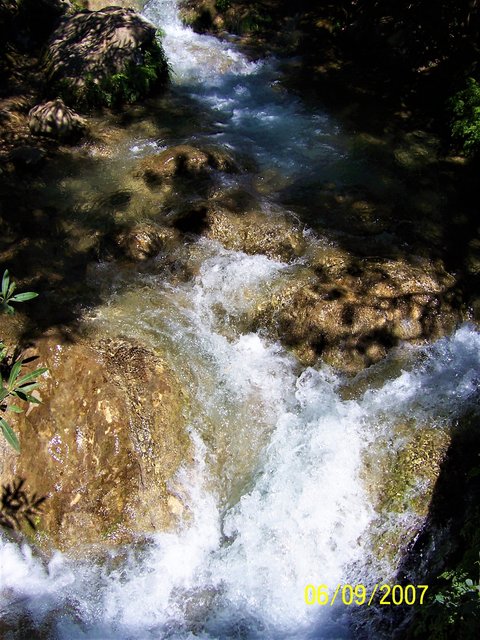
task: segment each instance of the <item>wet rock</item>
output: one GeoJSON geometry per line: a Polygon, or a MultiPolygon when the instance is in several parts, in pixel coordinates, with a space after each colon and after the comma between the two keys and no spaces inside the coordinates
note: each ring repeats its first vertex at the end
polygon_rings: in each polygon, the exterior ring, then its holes
{"type": "Polygon", "coordinates": [[[30,406],[25,414],[20,414],[14,426],[20,438],[22,450],[16,457],[4,443],[0,443],[1,482],[10,481],[14,475],[25,478],[29,492],[48,496],[39,525],[37,539],[65,548],[100,541],[117,543],[128,540],[140,533],[171,527],[182,507],[178,496],[167,487],[179,466],[190,459],[190,443],[185,428],[183,413],[186,400],[175,377],[160,357],[131,340],[114,339],[93,343],[84,342],[68,344],[54,336],[39,340],[33,352],[38,355],[35,366],[46,365],[50,371],[40,380],[39,393],[43,404],[30,406]]]}
{"type": "Polygon", "coordinates": [[[147,223],[139,223],[127,229],[123,230],[115,236],[114,241],[116,245],[120,250],[123,255],[132,260],[137,261],[144,261],[157,255],[166,245],[175,241],[175,231],[169,228],[161,227],[147,223]]]}
{"type": "Polygon", "coordinates": [[[44,135],[62,140],[73,140],[78,138],[86,132],[86,121],[72,109],[66,106],[64,102],[60,99],[51,101],[40,104],[32,108],[29,113],[29,128],[32,133],[38,135],[44,135]]]}
{"type": "Polygon", "coordinates": [[[451,438],[447,430],[440,425],[431,424],[423,425],[411,420],[394,425],[388,438],[380,438],[364,452],[363,481],[379,516],[374,520],[370,528],[373,555],[377,562],[387,561],[396,566],[428,515],[434,491],[451,438]]]}
{"type": "Polygon", "coordinates": [[[135,171],[135,175],[144,179],[149,186],[160,185],[171,180],[176,177],[196,177],[204,175],[213,170],[232,172],[239,170],[230,155],[222,150],[213,148],[202,149],[189,145],[178,145],[167,149],[159,154],[146,157],[140,162],[139,166],[135,171]]]}
{"type": "Polygon", "coordinates": [[[13,163],[16,168],[23,169],[29,169],[38,166],[45,158],[45,152],[40,149],[27,145],[23,146],[18,146],[11,151],[9,155],[9,160],[13,163]]]}
{"type": "Polygon", "coordinates": [[[349,263],[342,251],[335,260],[333,248],[328,247],[326,260],[312,256],[313,268],[305,269],[303,276],[287,282],[259,305],[250,326],[254,329],[266,326],[275,337],[294,350],[304,364],[311,365],[320,357],[334,367],[347,373],[354,373],[382,359],[389,349],[402,341],[416,342],[440,337],[453,330],[463,318],[448,302],[448,293],[455,280],[442,269],[425,261],[417,264],[403,260],[363,260],[356,265],[349,263]]]}
{"type": "Polygon", "coordinates": [[[168,79],[168,67],[163,51],[157,40],[155,27],[132,10],[109,7],[99,11],[91,12],[85,11],[63,18],[47,44],[43,60],[49,80],[54,90],[70,104],[85,108],[100,105],[112,105],[133,102],[165,84],[168,79]]]}
{"type": "Polygon", "coordinates": [[[288,262],[301,255],[305,249],[305,241],[301,230],[290,220],[283,216],[277,215],[269,215],[259,211],[244,212],[240,215],[224,209],[213,208],[208,212],[206,236],[219,241],[228,249],[244,252],[248,254],[263,254],[272,259],[288,262]]]}
{"type": "Polygon", "coordinates": [[[83,0],[82,4],[83,4],[85,9],[92,11],[96,11],[104,9],[108,7],[113,7],[132,8],[137,11],[141,11],[146,4],[148,0],[83,0]]]}

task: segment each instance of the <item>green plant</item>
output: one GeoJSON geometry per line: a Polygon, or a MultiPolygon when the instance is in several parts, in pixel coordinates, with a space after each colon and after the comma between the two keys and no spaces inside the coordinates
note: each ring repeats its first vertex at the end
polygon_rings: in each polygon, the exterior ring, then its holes
{"type": "Polygon", "coordinates": [[[14,314],[14,309],[10,303],[16,303],[28,301],[38,296],[38,294],[34,292],[26,292],[14,295],[14,292],[16,288],[16,283],[10,281],[9,273],[6,269],[2,279],[2,285],[0,297],[0,306],[1,310],[9,314],[14,314]]]}
{"type": "MultiPolygon", "coordinates": [[[[17,436],[8,422],[2,415],[8,412],[19,413],[23,412],[22,408],[10,402],[13,397],[29,403],[39,404],[39,400],[32,395],[32,391],[38,386],[37,378],[48,370],[44,368],[39,368],[31,372],[22,375],[23,360],[14,356],[8,356],[8,349],[2,341],[0,341],[0,428],[7,442],[19,453],[20,446],[17,436]]],[[[2,292],[0,298],[1,305],[0,309],[9,314],[14,313],[14,309],[9,303],[23,302],[35,298],[38,294],[31,292],[13,295],[17,285],[10,281],[8,270],[5,270],[2,281],[2,292]]]]}
{"type": "Polygon", "coordinates": [[[85,109],[104,106],[111,107],[117,107],[123,104],[131,104],[148,95],[155,89],[167,85],[170,70],[162,47],[156,39],[143,54],[143,58],[140,64],[130,61],[122,71],[108,76],[98,77],[91,74],[86,75],[83,83],[73,85],[69,79],[63,79],[56,83],[56,90],[66,101],[79,105],[85,109]]]}
{"type": "Polygon", "coordinates": [[[440,584],[435,588],[436,592],[433,601],[420,609],[417,613],[417,618],[411,633],[407,638],[435,638],[435,640],[449,640],[453,638],[462,638],[462,640],[476,640],[478,636],[478,629],[480,625],[480,584],[469,577],[467,572],[460,568],[443,572],[438,578],[440,584]]]}
{"type": "Polygon", "coordinates": [[[470,155],[477,151],[480,146],[480,86],[474,78],[468,78],[466,88],[459,91],[450,100],[450,108],[453,115],[451,130],[453,136],[462,144],[463,150],[466,154],[470,155]]]}
{"type": "Polygon", "coordinates": [[[216,0],[215,5],[218,11],[225,11],[230,8],[231,4],[231,0],[216,0]]]}

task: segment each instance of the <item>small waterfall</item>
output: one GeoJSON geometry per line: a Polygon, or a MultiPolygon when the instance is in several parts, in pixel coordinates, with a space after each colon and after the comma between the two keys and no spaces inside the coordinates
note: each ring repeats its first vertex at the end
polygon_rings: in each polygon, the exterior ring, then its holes
{"type": "MultiPolygon", "coordinates": [[[[305,585],[369,584],[392,578],[396,567],[387,557],[378,576],[372,556],[371,525],[378,516],[369,491],[370,474],[365,464],[365,452],[375,443],[386,443],[381,455],[394,443],[396,422],[405,420],[413,432],[432,424],[444,429],[474,403],[479,388],[480,334],[468,324],[433,345],[406,350],[399,371],[388,362],[362,375],[360,390],[346,398],[343,378],[325,366],[304,369],[282,346],[257,333],[243,332],[241,318],[255,308],[265,292],[292,275],[292,266],[260,256],[228,251],[213,241],[199,240],[189,259],[195,277],[183,284],[154,275],[112,273],[118,266],[100,265],[92,277],[97,286],[124,278],[129,287],[110,287],[108,303],[95,310],[96,319],[86,321],[101,334],[120,333],[166,349],[178,377],[188,386],[193,408],[189,427],[196,459],[181,469],[177,480],[190,515],[175,532],[153,534],[141,545],[109,550],[97,558],[72,558],[58,552],[46,561],[38,557],[27,544],[19,546],[0,535],[0,615],[12,629],[33,628],[34,637],[64,640],[254,639],[343,640],[351,638],[348,607],[308,607],[304,600],[305,585]]],[[[194,33],[179,22],[175,1],[150,0],[144,14],[165,31],[165,50],[173,67],[176,91],[198,102],[199,108],[215,114],[214,124],[189,142],[205,141],[226,146],[234,152],[252,154],[261,167],[273,166],[283,175],[294,176],[309,170],[326,178],[343,155],[338,128],[325,113],[311,113],[295,99],[278,89],[275,61],[250,62],[234,45],[194,33]]],[[[407,533],[422,523],[406,509],[397,520],[407,533]]]]}

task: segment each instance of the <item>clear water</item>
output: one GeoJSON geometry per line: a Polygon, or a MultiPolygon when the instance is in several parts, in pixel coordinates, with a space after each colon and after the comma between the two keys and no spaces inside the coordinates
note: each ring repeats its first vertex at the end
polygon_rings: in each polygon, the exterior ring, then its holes
{"type": "MultiPolygon", "coordinates": [[[[39,637],[66,640],[194,639],[343,639],[350,638],[349,611],[346,607],[308,607],[303,600],[306,584],[368,584],[391,578],[396,566],[385,562],[381,577],[372,570],[369,526],[377,516],[368,493],[363,455],[369,444],[393,440],[397,422],[414,418],[412,430],[433,424],[445,429],[478,397],[480,362],[480,335],[468,324],[432,346],[403,351],[400,374],[386,362],[381,384],[366,389],[345,400],[342,378],[324,366],[305,369],[279,345],[242,329],[242,320],[272,287],[293,276],[295,266],[224,249],[215,242],[200,240],[188,258],[196,277],[183,285],[160,276],[123,274],[110,265],[99,265],[90,276],[110,293],[107,303],[84,321],[104,333],[131,335],[153,345],[161,345],[193,400],[190,433],[196,454],[194,463],[180,470],[177,480],[191,516],[174,532],[155,534],[142,545],[106,551],[101,558],[72,559],[57,552],[49,561],[36,557],[29,548],[0,539],[0,617],[27,625],[39,637]]],[[[274,62],[250,63],[233,45],[195,34],[179,24],[174,2],[151,1],[145,15],[164,28],[166,52],[175,72],[178,93],[187,95],[213,117],[214,125],[197,136],[254,156],[260,166],[274,166],[280,174],[290,175],[322,166],[331,171],[343,154],[337,128],[325,114],[307,112],[297,100],[276,91],[274,62]]],[[[408,531],[420,524],[407,509],[400,524],[408,531]]],[[[5,637],[25,637],[14,631],[5,637]]],[[[132,155],[140,152],[132,141],[132,155]]]]}

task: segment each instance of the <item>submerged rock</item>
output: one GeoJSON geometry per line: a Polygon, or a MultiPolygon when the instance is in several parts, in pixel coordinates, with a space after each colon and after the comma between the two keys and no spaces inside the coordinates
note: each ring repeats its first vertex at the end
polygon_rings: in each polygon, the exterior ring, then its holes
{"type": "Polygon", "coordinates": [[[233,172],[238,170],[237,166],[228,153],[216,148],[202,149],[189,145],[178,145],[169,148],[156,155],[149,156],[143,159],[135,171],[135,175],[142,178],[151,187],[159,185],[176,177],[196,177],[214,170],[226,172],[233,172]]]}
{"type": "Polygon", "coordinates": [[[48,374],[42,377],[38,391],[43,404],[30,406],[25,414],[20,414],[15,424],[21,443],[21,453],[17,457],[4,443],[0,443],[1,483],[9,482],[15,476],[25,478],[28,491],[48,496],[38,528],[38,537],[61,548],[102,541],[119,543],[139,533],[171,527],[182,510],[182,503],[168,487],[178,468],[189,459],[190,446],[183,415],[186,400],[175,377],[160,357],[131,340],[116,339],[92,343],[66,343],[49,336],[38,342],[33,352],[39,356],[35,364],[48,366],[48,374]]]}
{"type": "Polygon", "coordinates": [[[86,132],[86,121],[73,110],[66,106],[64,102],[60,99],[56,99],[45,103],[40,104],[32,108],[29,113],[29,127],[31,132],[37,135],[44,135],[63,140],[74,139],[79,137],[86,132]]]}
{"type": "Polygon", "coordinates": [[[167,245],[175,241],[175,231],[169,228],[163,227],[159,227],[150,223],[138,223],[131,227],[123,230],[116,235],[114,239],[115,244],[122,254],[131,260],[136,261],[143,261],[155,256],[167,245]]]}
{"type": "Polygon", "coordinates": [[[52,88],[62,96],[67,102],[84,108],[99,105],[113,105],[133,102],[165,84],[168,79],[168,66],[161,46],[157,40],[155,27],[131,9],[109,7],[99,11],[91,12],[85,11],[63,18],[48,42],[43,60],[52,88]]]}

